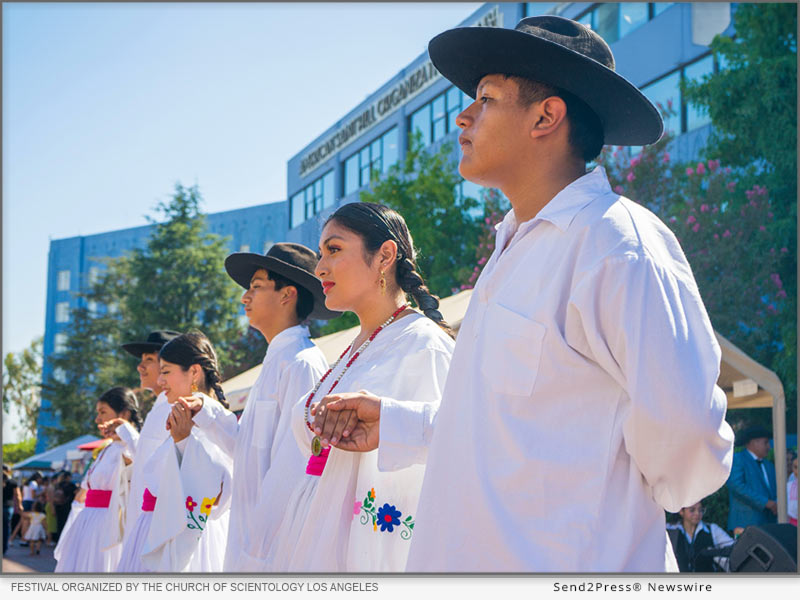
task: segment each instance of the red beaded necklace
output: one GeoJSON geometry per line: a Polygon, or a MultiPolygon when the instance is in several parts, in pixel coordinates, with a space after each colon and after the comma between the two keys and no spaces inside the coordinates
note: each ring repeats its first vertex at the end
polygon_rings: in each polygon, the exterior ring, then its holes
{"type": "MultiPolygon", "coordinates": [[[[365,349],[374,339],[380,331],[390,324],[409,305],[405,304],[400,307],[383,323],[376,328],[369,337],[358,349],[349,360],[342,371],[333,383],[328,392],[330,394],[347,371],[365,349]]],[[[305,418],[308,429],[313,432],[313,428],[310,422],[309,413],[309,408],[312,401],[320,387],[326,379],[335,369],[352,347],[352,342],[342,353],[336,361],[322,377],[311,392],[305,404],[305,418]]],[[[312,452],[314,456],[318,456],[322,450],[321,441],[316,434],[312,441],[311,446],[312,452]]]]}

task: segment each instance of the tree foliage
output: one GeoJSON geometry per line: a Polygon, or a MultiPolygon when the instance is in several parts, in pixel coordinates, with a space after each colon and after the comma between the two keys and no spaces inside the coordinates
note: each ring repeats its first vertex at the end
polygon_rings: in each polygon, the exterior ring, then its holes
{"type": "MultiPolygon", "coordinates": [[[[116,385],[137,386],[136,360],[119,348],[127,341],[145,339],[149,332],[159,328],[186,331],[197,329],[203,331],[213,343],[225,378],[257,364],[263,359],[265,344],[263,338],[242,326],[237,318],[241,290],[226,274],[223,264],[228,251],[223,238],[207,231],[206,219],[200,211],[201,197],[197,186],[186,188],[178,183],[170,200],[157,205],[153,231],[145,247],[136,249],[121,257],[104,260],[105,271],[80,294],[86,305],[71,312],[65,351],[51,358],[54,375],[44,386],[44,393],[60,425],[48,431],[52,443],[60,443],[86,433],[94,432],[94,401],[103,392],[116,385]]],[[[137,389],[144,415],[154,399],[151,393],[137,389]]]]}
{"type": "Polygon", "coordinates": [[[7,353],[3,362],[3,412],[9,415],[14,407],[21,420],[19,427],[26,436],[35,436],[40,406],[40,391],[42,364],[42,337],[33,340],[29,347],[17,353],[7,353]]]}
{"type": "Polygon", "coordinates": [[[3,454],[3,462],[6,464],[12,465],[20,462],[34,455],[35,453],[36,437],[32,437],[21,442],[10,444],[3,444],[2,450],[3,454]]]}
{"type": "MultiPolygon", "coordinates": [[[[740,188],[748,190],[765,188],[774,218],[762,223],[771,242],[770,249],[787,249],[778,256],[778,267],[766,274],[777,273],[787,296],[777,339],[783,347],[766,365],[777,372],[784,384],[788,403],[796,413],[797,326],[796,322],[797,274],[797,3],[744,3],[737,5],[734,15],[736,31],[734,39],[718,35],[711,43],[712,50],[723,60],[724,67],[717,73],[685,86],[686,97],[692,102],[706,108],[712,120],[712,133],[705,151],[706,157],[732,167],[740,188]]],[[[742,257],[747,261],[753,252],[747,249],[742,257]]]]}

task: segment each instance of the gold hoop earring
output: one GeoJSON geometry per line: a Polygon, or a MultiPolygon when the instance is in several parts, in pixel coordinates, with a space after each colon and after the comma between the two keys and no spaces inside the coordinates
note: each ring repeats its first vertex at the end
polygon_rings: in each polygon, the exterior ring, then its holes
{"type": "Polygon", "coordinates": [[[385,295],[387,285],[385,275],[383,271],[381,271],[380,274],[380,278],[379,283],[382,295],[385,295]]]}
{"type": "Polygon", "coordinates": [[[196,382],[192,381],[191,388],[191,392],[194,393],[198,392],[199,390],[198,386],[197,386],[196,382]]]}

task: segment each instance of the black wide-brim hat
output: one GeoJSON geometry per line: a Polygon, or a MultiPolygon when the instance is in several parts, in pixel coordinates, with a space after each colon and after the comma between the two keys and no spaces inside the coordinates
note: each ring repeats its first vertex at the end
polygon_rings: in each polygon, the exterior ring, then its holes
{"type": "Polygon", "coordinates": [[[144,353],[158,353],[162,346],[172,339],[182,334],[171,330],[158,330],[150,333],[147,337],[146,341],[126,343],[121,346],[123,350],[140,359],[144,353]]]}
{"type": "Polygon", "coordinates": [[[597,115],[603,127],[605,144],[622,145],[646,145],[656,142],[663,134],[663,119],[653,104],[630,82],[615,72],[614,58],[606,42],[596,33],[576,21],[556,16],[541,16],[522,19],[514,29],[487,27],[462,27],[443,32],[430,41],[428,51],[433,64],[441,74],[469,96],[475,99],[477,85],[484,76],[491,74],[513,75],[540,82],[569,92],[587,104],[597,115]]]}
{"type": "Polygon", "coordinates": [[[264,269],[282,276],[311,293],[314,301],[314,306],[308,318],[327,320],[340,316],[342,312],[332,311],[325,307],[325,296],[323,292],[321,282],[314,274],[318,259],[315,253],[303,245],[292,243],[275,243],[265,255],[241,252],[231,254],[225,260],[225,268],[230,277],[243,288],[249,289],[251,279],[257,270],[264,269]]]}
{"type": "Polygon", "coordinates": [[[762,426],[757,425],[746,428],[738,432],[735,437],[735,446],[745,446],[753,439],[763,438],[772,439],[772,434],[769,430],[762,426]]]}

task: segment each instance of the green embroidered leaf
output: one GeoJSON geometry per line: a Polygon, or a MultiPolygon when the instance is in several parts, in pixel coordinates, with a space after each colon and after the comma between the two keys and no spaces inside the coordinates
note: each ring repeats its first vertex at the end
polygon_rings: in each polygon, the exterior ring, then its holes
{"type": "Polygon", "coordinates": [[[413,530],[414,526],[414,522],[409,523],[409,528],[413,530]]]}

